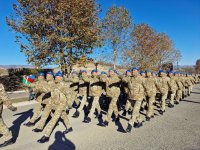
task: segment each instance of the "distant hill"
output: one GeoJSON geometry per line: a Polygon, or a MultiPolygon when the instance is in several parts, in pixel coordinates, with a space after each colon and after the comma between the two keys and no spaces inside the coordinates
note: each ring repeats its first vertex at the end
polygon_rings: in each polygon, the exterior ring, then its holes
{"type": "Polygon", "coordinates": [[[34,66],[28,65],[0,65],[0,69],[5,69],[18,68],[36,68],[34,66]]]}

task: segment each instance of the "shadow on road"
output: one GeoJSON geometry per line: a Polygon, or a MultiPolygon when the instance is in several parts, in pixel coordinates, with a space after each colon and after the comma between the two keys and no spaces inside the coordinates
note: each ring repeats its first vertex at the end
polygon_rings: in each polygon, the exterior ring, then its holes
{"type": "Polygon", "coordinates": [[[33,109],[30,109],[30,110],[16,114],[14,114],[14,116],[18,116],[19,114],[19,116],[15,121],[14,119],[13,124],[10,128],[10,129],[12,132],[13,137],[14,141],[16,141],[18,137],[20,128],[23,123],[25,120],[33,115],[33,109]]]}
{"type": "Polygon", "coordinates": [[[71,141],[66,138],[64,134],[60,131],[57,131],[55,134],[55,140],[53,144],[49,146],[48,150],[75,150],[75,146],[71,141]]]}
{"type": "Polygon", "coordinates": [[[196,94],[200,94],[200,93],[196,92],[190,92],[196,94]]]}
{"type": "Polygon", "coordinates": [[[188,102],[200,104],[200,102],[193,101],[187,100],[181,100],[184,102],[188,102]]]}

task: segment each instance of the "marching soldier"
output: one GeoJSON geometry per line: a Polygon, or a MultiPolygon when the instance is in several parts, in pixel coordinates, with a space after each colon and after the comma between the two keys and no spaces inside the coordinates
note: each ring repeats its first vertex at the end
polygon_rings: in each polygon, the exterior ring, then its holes
{"type": "Polygon", "coordinates": [[[18,108],[14,107],[9,99],[9,98],[6,92],[5,91],[3,84],[0,84],[0,134],[4,135],[3,136],[2,138],[4,142],[5,143],[1,143],[0,146],[0,147],[4,147],[8,145],[13,144],[14,142],[12,135],[12,133],[11,133],[6,125],[3,120],[2,116],[3,108],[3,104],[7,106],[7,108],[11,110],[12,111],[16,111],[17,109],[18,108]]]}

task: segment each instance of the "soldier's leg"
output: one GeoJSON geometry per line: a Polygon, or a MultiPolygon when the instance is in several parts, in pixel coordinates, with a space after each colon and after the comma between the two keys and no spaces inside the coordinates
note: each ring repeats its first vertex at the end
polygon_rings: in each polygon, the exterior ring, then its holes
{"type": "Polygon", "coordinates": [[[126,112],[127,111],[131,108],[131,104],[129,100],[127,100],[125,107],[126,112]]]}
{"type": "Polygon", "coordinates": [[[110,122],[113,111],[115,101],[114,103],[113,99],[111,99],[111,102],[110,102],[108,110],[107,115],[105,119],[106,122],[107,120],[108,124],[110,122]]]}
{"type": "Polygon", "coordinates": [[[35,123],[35,122],[39,117],[41,113],[43,108],[40,102],[36,108],[35,108],[33,112],[33,116],[31,118],[29,122],[31,123],[35,123]]]}
{"type": "Polygon", "coordinates": [[[44,128],[46,121],[48,118],[52,110],[52,106],[49,104],[47,105],[46,106],[41,117],[40,122],[39,120],[38,124],[36,128],[42,130],[44,128]]]}
{"type": "Polygon", "coordinates": [[[61,115],[64,110],[62,109],[57,108],[59,109],[55,110],[53,117],[51,119],[44,129],[44,136],[46,137],[50,137],[51,134],[53,130],[61,115]]]}
{"type": "Polygon", "coordinates": [[[166,104],[167,93],[163,94],[162,93],[161,106],[161,110],[164,111],[165,111],[165,104],[166,106],[165,102],[166,104]]]}
{"type": "Polygon", "coordinates": [[[98,116],[101,112],[101,109],[99,101],[100,97],[99,96],[94,98],[95,104],[96,110],[97,108],[98,116]]]}
{"type": "Polygon", "coordinates": [[[77,95],[76,93],[74,97],[74,101],[77,107],[78,105],[79,107],[80,102],[77,96],[77,95]]]}
{"type": "Polygon", "coordinates": [[[64,124],[66,127],[66,128],[70,128],[71,126],[69,119],[65,111],[63,111],[61,115],[61,119],[63,120],[64,124]]]}
{"type": "Polygon", "coordinates": [[[139,113],[142,101],[136,101],[138,100],[134,101],[133,111],[130,119],[128,123],[129,123],[132,127],[137,120],[138,115],[139,117],[139,113]]]}
{"type": "Polygon", "coordinates": [[[149,102],[148,106],[147,117],[151,117],[154,116],[154,108],[155,96],[151,96],[150,98],[149,96],[149,102]]]}
{"type": "Polygon", "coordinates": [[[170,104],[173,105],[174,105],[174,101],[175,93],[177,93],[173,91],[170,95],[170,104]]]}
{"type": "Polygon", "coordinates": [[[96,100],[99,100],[99,97],[95,97],[97,96],[93,97],[92,104],[90,105],[92,105],[90,110],[88,116],[89,117],[91,118],[95,111],[96,107],[98,101],[96,100]]]}
{"type": "Polygon", "coordinates": [[[0,134],[4,135],[3,136],[2,139],[3,137],[3,141],[7,141],[11,139],[12,139],[12,133],[11,133],[6,125],[3,120],[1,116],[0,117],[0,134]]]}
{"type": "Polygon", "coordinates": [[[81,103],[78,109],[79,112],[81,112],[86,104],[87,100],[87,96],[85,95],[83,95],[82,98],[81,103]]]}

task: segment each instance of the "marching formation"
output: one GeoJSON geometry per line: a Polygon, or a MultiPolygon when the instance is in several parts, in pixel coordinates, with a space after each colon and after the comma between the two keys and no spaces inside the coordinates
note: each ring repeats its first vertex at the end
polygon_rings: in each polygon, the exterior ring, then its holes
{"type": "MultiPolygon", "coordinates": [[[[146,121],[150,121],[154,116],[154,108],[157,106],[161,115],[165,114],[165,109],[166,105],[171,108],[180,103],[183,98],[189,96],[191,93],[193,85],[198,83],[200,80],[199,76],[186,73],[159,70],[159,73],[152,72],[148,70],[139,72],[138,67],[134,67],[130,70],[127,70],[124,75],[120,75],[117,71],[112,68],[105,72],[98,73],[98,70],[92,70],[89,76],[86,70],[82,70],[79,72],[74,72],[68,77],[59,72],[55,74],[51,72],[43,73],[39,73],[36,81],[30,84],[23,84],[37,92],[36,100],[38,103],[33,115],[28,122],[23,125],[28,127],[36,125],[34,132],[43,132],[43,136],[37,141],[40,143],[48,142],[49,138],[59,119],[62,119],[66,129],[64,132],[66,134],[73,131],[72,125],[70,123],[69,112],[73,108],[77,109],[73,115],[74,118],[79,118],[80,113],[84,113],[84,123],[88,123],[97,117],[99,121],[99,125],[104,127],[109,125],[114,117],[114,122],[120,122],[120,115],[121,111],[123,116],[127,116],[127,112],[130,116],[127,125],[126,132],[131,132],[133,128],[141,128],[143,120],[140,113],[145,111],[146,121]]],[[[7,137],[1,147],[14,143],[12,141],[12,137],[8,129],[4,123],[0,115],[0,132],[7,137]]],[[[5,91],[1,84],[0,92],[4,93],[0,95],[1,108],[0,109],[0,114],[2,113],[2,102],[6,103],[7,98],[5,95],[5,91]]],[[[15,111],[17,109],[9,102],[7,105],[11,110],[15,111]]],[[[24,76],[24,79],[31,78],[36,78],[32,75],[28,76],[24,76]]]]}

